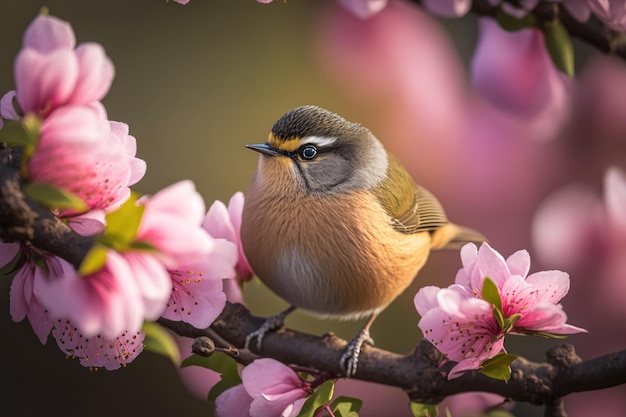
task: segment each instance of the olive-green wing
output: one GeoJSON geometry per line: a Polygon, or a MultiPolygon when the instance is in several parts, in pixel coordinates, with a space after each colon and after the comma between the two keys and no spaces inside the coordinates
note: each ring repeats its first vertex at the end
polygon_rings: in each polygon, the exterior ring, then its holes
{"type": "Polygon", "coordinates": [[[393,156],[389,154],[388,176],[375,190],[377,198],[391,218],[391,225],[400,232],[408,234],[434,230],[448,223],[448,220],[440,203],[429,191],[415,184],[410,175],[393,156]]]}

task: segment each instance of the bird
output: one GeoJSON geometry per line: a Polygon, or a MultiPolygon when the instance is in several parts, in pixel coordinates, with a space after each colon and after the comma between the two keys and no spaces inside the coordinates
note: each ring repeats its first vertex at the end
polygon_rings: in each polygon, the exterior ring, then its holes
{"type": "Polygon", "coordinates": [[[459,249],[465,242],[486,242],[485,236],[474,229],[449,221],[440,202],[430,191],[416,183],[400,161],[390,153],[370,130],[359,123],[351,122],[337,114],[315,105],[304,105],[288,111],[273,124],[266,142],[245,145],[260,154],[256,171],[246,191],[240,233],[244,253],[255,275],[272,291],[289,304],[288,308],[271,317],[255,332],[248,335],[245,348],[256,337],[259,351],[264,334],[283,326],[286,316],[297,308],[320,318],[347,320],[369,319],[348,345],[339,365],[347,377],[354,376],[363,344],[374,344],[369,331],[376,317],[412,283],[426,262],[432,250],[459,249]]]}

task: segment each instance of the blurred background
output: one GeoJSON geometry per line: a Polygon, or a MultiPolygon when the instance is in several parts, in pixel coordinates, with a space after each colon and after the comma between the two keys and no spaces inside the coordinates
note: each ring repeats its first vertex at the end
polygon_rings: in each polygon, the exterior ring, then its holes
{"type": "MultiPolygon", "coordinates": [[[[568,337],[584,360],[624,348],[624,285],[618,281],[613,305],[597,290],[603,279],[593,266],[606,260],[599,254],[584,265],[565,269],[535,252],[532,223],[538,207],[554,192],[571,183],[582,183],[600,197],[604,171],[609,165],[626,166],[626,67],[621,61],[603,56],[575,40],[577,80],[565,121],[547,134],[528,121],[512,117],[479,97],[470,84],[470,63],[479,36],[476,16],[450,20],[433,18],[409,3],[393,2],[382,14],[364,22],[339,7],[335,0],[277,1],[265,6],[253,0],[193,0],[185,6],[163,0],[103,1],[59,0],[24,0],[0,4],[0,94],[13,89],[13,59],[20,48],[23,31],[44,5],[50,14],[72,23],[78,42],[100,42],[115,65],[116,77],[104,102],[110,119],[127,123],[138,144],[138,156],[148,163],[147,175],[133,189],[150,194],[177,181],[192,178],[208,206],[215,200],[227,201],[236,191],[245,190],[255,170],[258,156],[243,145],[265,141],[273,122],[292,107],[314,103],[365,125],[407,165],[415,180],[437,194],[453,221],[480,229],[504,257],[519,249],[528,249],[533,263],[530,270],[563,269],[570,273],[573,288],[563,302],[571,324],[587,328],[590,333],[568,337]]],[[[9,318],[9,279],[1,280],[0,315],[3,388],[0,392],[2,415],[25,416],[48,414],[104,416],[117,415],[212,416],[213,405],[204,400],[210,381],[192,373],[182,374],[169,360],[146,351],[125,369],[92,372],[62,354],[52,338],[42,347],[27,321],[15,323],[9,318]]],[[[461,263],[457,252],[435,252],[412,286],[381,315],[371,331],[377,347],[407,354],[420,339],[413,297],[421,285],[450,285],[461,263]]],[[[406,395],[399,389],[341,380],[339,393],[364,399],[362,416],[411,416],[406,395]]],[[[626,386],[568,396],[565,402],[571,415],[626,416],[626,386]]],[[[319,335],[331,331],[349,340],[364,323],[319,320],[297,311],[286,322],[291,328],[319,335]]],[[[244,299],[254,315],[268,316],[287,306],[256,280],[247,284],[244,299]]],[[[545,360],[545,349],[563,341],[511,336],[506,345],[509,351],[539,362],[545,360]]],[[[543,409],[522,403],[511,410],[518,416],[542,415],[543,409]]]]}

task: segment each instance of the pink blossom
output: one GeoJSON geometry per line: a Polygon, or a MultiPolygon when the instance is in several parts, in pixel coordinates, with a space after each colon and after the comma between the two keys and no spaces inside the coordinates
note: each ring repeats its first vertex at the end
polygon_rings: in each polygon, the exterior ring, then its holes
{"type": "Polygon", "coordinates": [[[219,395],[216,400],[216,417],[229,417],[233,416],[246,417],[251,417],[250,409],[253,399],[248,393],[242,383],[226,390],[219,395]]]}
{"type": "Polygon", "coordinates": [[[304,381],[289,367],[273,359],[264,358],[256,360],[242,370],[241,375],[245,392],[238,386],[222,393],[217,400],[217,416],[243,415],[243,409],[249,402],[249,416],[254,417],[294,417],[298,415],[306,399],[310,394],[310,384],[304,381]]]}
{"type": "Polygon", "coordinates": [[[486,243],[481,244],[480,250],[470,243],[461,248],[462,268],[458,271],[454,284],[445,289],[427,287],[420,289],[414,300],[417,311],[422,317],[419,324],[425,338],[435,345],[450,360],[458,362],[450,372],[449,379],[459,376],[461,371],[478,368],[483,361],[493,357],[504,349],[504,337],[506,333],[529,334],[537,333],[558,334],[570,334],[586,331],[566,323],[567,317],[559,302],[569,291],[569,276],[561,271],[542,271],[528,275],[530,267],[530,258],[527,251],[519,250],[506,259],[486,243]],[[485,279],[490,279],[497,287],[501,303],[501,312],[505,320],[513,320],[505,328],[501,326],[494,315],[492,303],[481,298],[485,279]]]}
{"type": "Polygon", "coordinates": [[[470,9],[472,4],[472,0],[424,0],[423,3],[424,8],[430,12],[437,15],[450,18],[455,17],[463,17],[470,9]]]}
{"type": "Polygon", "coordinates": [[[138,202],[146,207],[135,240],[150,244],[159,250],[161,260],[168,269],[172,270],[199,262],[203,262],[205,258],[214,248],[214,241],[201,226],[205,216],[205,206],[203,198],[195,189],[193,182],[189,180],[183,180],[167,187],[152,196],[144,196],[138,202]]]}
{"type": "Polygon", "coordinates": [[[244,194],[241,192],[237,192],[230,198],[227,209],[224,203],[218,200],[211,205],[203,223],[203,227],[213,238],[222,238],[237,245],[238,255],[238,259],[236,267],[237,275],[237,280],[241,282],[250,280],[254,274],[250,266],[244,253],[240,235],[241,223],[241,219],[244,203],[244,194]]]}
{"type": "Polygon", "coordinates": [[[115,370],[133,361],[143,350],[143,341],[145,337],[145,333],[140,331],[133,334],[126,332],[115,338],[111,339],[104,338],[99,335],[91,337],[85,337],[81,335],[77,328],[73,326],[70,322],[60,320],[55,323],[52,333],[60,349],[70,357],[79,359],[81,365],[93,369],[103,367],[107,370],[115,370]]]}
{"type": "Polygon", "coordinates": [[[557,264],[563,267],[577,269],[582,276],[591,275],[594,280],[593,285],[583,280],[578,282],[588,285],[585,295],[594,299],[601,299],[603,309],[608,309],[613,313],[624,314],[625,310],[623,299],[626,289],[624,275],[626,264],[622,255],[626,246],[626,212],[623,208],[626,203],[626,176],[623,170],[614,165],[606,169],[604,177],[604,192],[602,197],[596,194],[592,188],[582,184],[570,184],[548,196],[538,207],[532,225],[533,242],[543,262],[557,264]]]}
{"type": "Polygon", "coordinates": [[[223,310],[226,299],[226,295],[223,289],[222,280],[235,278],[235,264],[237,260],[237,250],[234,244],[222,239],[215,239],[215,245],[205,261],[176,271],[170,271],[173,287],[171,295],[162,317],[172,320],[186,322],[200,329],[208,327],[223,310]]]}
{"type": "Polygon", "coordinates": [[[354,15],[362,19],[366,19],[376,14],[386,7],[389,0],[339,0],[339,4],[354,15]]]}
{"type": "Polygon", "coordinates": [[[495,356],[504,349],[504,334],[493,315],[491,304],[484,300],[478,298],[465,288],[458,286],[452,286],[446,289],[441,289],[437,287],[423,287],[417,294],[415,298],[416,308],[422,317],[419,322],[419,326],[425,338],[431,342],[449,360],[457,362],[448,375],[450,379],[460,376],[464,370],[478,369],[482,362],[495,356]]]}
{"type": "Polygon", "coordinates": [[[7,257],[0,260],[3,265],[7,263],[19,252],[26,258],[12,280],[10,292],[10,313],[13,320],[18,322],[27,317],[34,331],[41,343],[45,344],[54,322],[49,315],[36,290],[44,282],[51,277],[61,276],[74,273],[74,269],[66,260],[45,254],[31,247],[22,247],[16,243],[9,244],[0,242],[0,252],[7,257]]]}
{"type": "Polygon", "coordinates": [[[180,4],[184,5],[188,4],[190,0],[173,0],[176,2],[180,4]]]}
{"type": "MultiPolygon", "coordinates": [[[[22,48],[16,57],[14,67],[17,100],[22,114],[33,113],[45,117],[56,108],[65,105],[83,105],[101,100],[109,90],[114,74],[114,66],[100,45],[93,43],[82,44],[75,49],[75,38],[70,24],[52,16],[38,15],[25,31],[22,48]]],[[[2,117],[9,117],[3,113],[2,117]]]]}
{"type": "Polygon", "coordinates": [[[589,7],[588,0],[554,0],[563,4],[566,9],[574,18],[580,22],[585,22],[589,19],[591,12],[589,7]]]}
{"type": "MultiPolygon", "coordinates": [[[[106,259],[106,263],[100,271],[81,277],[76,271],[59,276],[51,275],[34,287],[34,291],[54,320],[69,320],[83,336],[90,338],[99,334],[106,339],[115,339],[126,331],[133,333],[139,331],[143,322],[145,309],[136,275],[139,269],[137,265],[132,266],[123,256],[113,251],[108,251],[106,259]]],[[[145,267],[141,272],[150,273],[156,272],[145,267]]],[[[170,278],[164,269],[165,280],[170,278]]],[[[163,306],[168,295],[169,291],[164,297],[163,306]]],[[[157,280],[153,275],[148,279],[157,280]]]]}
{"type": "MultiPolygon", "coordinates": [[[[40,139],[28,161],[28,177],[30,181],[46,183],[73,193],[82,199],[89,209],[106,209],[113,205],[120,204],[130,195],[129,187],[141,178],[145,172],[145,162],[135,157],[135,138],[120,131],[119,123],[102,119],[102,106],[64,106],[51,113],[41,124],[40,139]]],[[[62,211],[61,215],[76,214],[72,211],[62,211]]]]}
{"type": "Polygon", "coordinates": [[[570,80],[555,68],[545,46],[543,35],[538,29],[526,29],[514,32],[507,32],[491,19],[482,18],[480,22],[480,37],[471,65],[472,83],[481,95],[495,106],[514,115],[528,123],[532,123],[541,138],[550,138],[560,131],[570,114],[570,80]]]}
{"type": "Polygon", "coordinates": [[[622,31],[626,29],[626,3],[622,0],[586,0],[591,10],[597,17],[608,25],[608,26],[617,31],[622,31]]]}

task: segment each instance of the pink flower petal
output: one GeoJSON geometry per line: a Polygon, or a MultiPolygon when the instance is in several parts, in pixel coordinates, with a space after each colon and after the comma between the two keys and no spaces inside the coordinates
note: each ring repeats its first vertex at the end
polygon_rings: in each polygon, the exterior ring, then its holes
{"type": "Polygon", "coordinates": [[[236,416],[245,417],[249,417],[250,415],[249,409],[253,399],[247,392],[243,385],[240,384],[221,393],[216,400],[216,415],[219,417],[231,417],[236,416]]]}
{"type": "Polygon", "coordinates": [[[347,10],[354,14],[356,16],[362,19],[366,19],[376,14],[386,7],[388,3],[388,0],[339,0],[339,4],[347,10]]]}
{"type": "Polygon", "coordinates": [[[77,105],[87,104],[94,101],[100,101],[106,94],[109,90],[114,76],[114,69],[113,64],[110,59],[106,56],[104,49],[100,44],[92,43],[86,43],[80,45],[75,51],[78,62],[79,71],[75,86],[71,95],[68,99],[69,103],[77,105]]]}
{"type": "Polygon", "coordinates": [[[57,49],[73,49],[76,42],[73,30],[69,23],[53,16],[45,15],[38,15],[30,24],[26,30],[23,37],[23,47],[34,49],[42,53],[48,53],[57,49]]]}
{"type": "Polygon", "coordinates": [[[39,113],[53,108],[65,103],[72,93],[78,77],[79,70],[77,57],[73,50],[65,49],[59,49],[44,55],[33,49],[26,49],[20,51],[15,59],[15,79],[17,99],[23,113],[39,113]]]}
{"type": "Polygon", "coordinates": [[[622,233],[626,233],[626,175],[620,168],[613,166],[607,169],[604,180],[604,201],[608,218],[612,226],[617,227],[622,233]]]}

